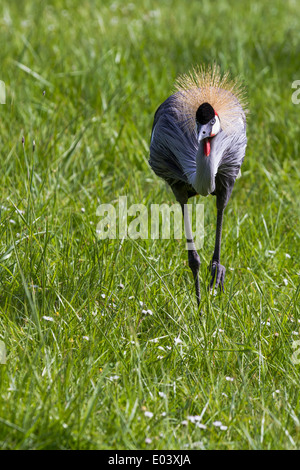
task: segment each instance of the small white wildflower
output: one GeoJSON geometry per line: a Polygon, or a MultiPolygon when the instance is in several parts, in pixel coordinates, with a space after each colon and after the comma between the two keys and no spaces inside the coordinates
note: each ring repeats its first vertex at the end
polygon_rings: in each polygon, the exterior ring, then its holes
{"type": "Polygon", "coordinates": [[[285,255],[286,258],[290,259],[291,257],[287,252],[285,255]]]}
{"type": "Polygon", "coordinates": [[[142,301],[139,301],[139,304],[142,308],[144,304],[142,301]]]}
{"type": "Polygon", "coordinates": [[[143,309],[141,313],[144,315],[148,314],[147,313],[147,311],[143,309]]]}
{"type": "Polygon", "coordinates": [[[161,360],[165,358],[164,357],[159,355],[158,357],[157,355],[157,359],[161,360]]]}
{"type": "Polygon", "coordinates": [[[166,398],[166,394],[163,392],[159,392],[159,396],[163,398],[166,398]]]}
{"type": "Polygon", "coordinates": [[[220,421],[214,421],[212,424],[217,427],[218,427],[222,426],[222,422],[220,421]]]}
{"type": "Polygon", "coordinates": [[[152,418],[153,417],[153,413],[149,411],[145,411],[144,413],[145,417],[152,418]]]}
{"type": "Polygon", "coordinates": [[[224,333],[224,330],[220,329],[219,330],[220,333],[224,333]]]}
{"type": "Polygon", "coordinates": [[[268,250],[268,253],[270,254],[274,254],[277,252],[273,250],[268,250]]]}
{"type": "Polygon", "coordinates": [[[152,439],[150,438],[146,438],[145,441],[146,444],[151,444],[152,443],[152,439]]]}
{"type": "Polygon", "coordinates": [[[220,428],[220,430],[225,431],[229,428],[228,427],[224,425],[221,425],[220,428]]]}
{"type": "Polygon", "coordinates": [[[16,224],[16,221],[12,219],[11,219],[8,221],[12,224],[16,224]]]}
{"type": "Polygon", "coordinates": [[[83,213],[85,213],[85,208],[83,206],[81,209],[82,214],[83,213]]]}
{"type": "Polygon", "coordinates": [[[228,395],[226,393],[222,392],[222,396],[227,397],[228,399],[228,395]]]}
{"type": "Polygon", "coordinates": [[[225,381],[228,381],[233,382],[234,380],[234,378],[228,376],[224,378],[227,380],[225,381]]]}
{"type": "Polygon", "coordinates": [[[149,308],[147,311],[148,316],[149,315],[153,315],[153,313],[149,308]]]}
{"type": "Polygon", "coordinates": [[[175,345],[180,344],[182,343],[182,339],[181,341],[179,337],[178,337],[174,339],[174,343],[175,345]]]}
{"type": "Polygon", "coordinates": [[[65,422],[64,424],[63,422],[62,427],[66,429],[67,427],[68,429],[68,426],[65,422]]]}
{"type": "Polygon", "coordinates": [[[43,316],[42,318],[47,321],[49,321],[54,322],[54,321],[53,317],[47,316],[43,316]]]}
{"type": "Polygon", "coordinates": [[[130,300],[134,299],[134,296],[131,296],[127,299],[130,300]]]}
{"type": "Polygon", "coordinates": [[[186,418],[193,423],[199,422],[201,418],[201,417],[197,415],[193,416],[192,417],[191,415],[186,418]]]}
{"type": "Polygon", "coordinates": [[[283,282],[285,285],[286,287],[288,284],[288,280],[285,278],[284,277],[283,282]]]}
{"type": "Polygon", "coordinates": [[[118,380],[119,378],[119,376],[117,375],[113,375],[115,376],[110,376],[109,379],[111,381],[118,380]]]}
{"type": "Polygon", "coordinates": [[[197,422],[196,424],[196,428],[197,427],[204,430],[207,429],[207,426],[201,423],[197,422]]]}
{"type": "Polygon", "coordinates": [[[161,415],[161,416],[165,417],[166,416],[166,412],[162,412],[161,415]]]}
{"type": "Polygon", "coordinates": [[[180,423],[185,426],[188,425],[188,421],[186,420],[184,420],[180,423]]]}
{"type": "Polygon", "coordinates": [[[103,292],[103,294],[101,294],[101,296],[104,300],[106,297],[106,296],[103,292]]]}
{"type": "Polygon", "coordinates": [[[87,341],[89,341],[89,337],[87,336],[83,336],[82,338],[87,341]]]}
{"type": "Polygon", "coordinates": [[[293,331],[292,334],[295,335],[299,335],[299,332],[295,331],[293,331]]]}
{"type": "Polygon", "coordinates": [[[119,286],[120,289],[124,289],[125,285],[124,287],[124,284],[120,283],[119,286]]]}

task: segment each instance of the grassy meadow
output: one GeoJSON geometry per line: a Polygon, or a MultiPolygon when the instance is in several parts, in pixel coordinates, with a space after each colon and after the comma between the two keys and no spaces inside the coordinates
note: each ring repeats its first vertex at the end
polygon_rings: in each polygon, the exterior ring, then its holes
{"type": "Polygon", "coordinates": [[[300,330],[299,287],[299,118],[300,106],[292,103],[292,82],[300,79],[300,6],[298,1],[153,0],[125,1],[78,0],[2,0],[0,7],[0,79],[5,83],[6,104],[0,105],[1,180],[0,223],[0,338],[6,346],[6,364],[0,365],[0,449],[296,449],[300,447],[300,366],[292,360],[300,330]],[[208,294],[209,274],[207,268],[213,254],[216,218],[215,197],[194,200],[205,205],[205,242],[199,253],[201,261],[202,322],[199,318],[184,240],[98,240],[96,207],[106,202],[117,206],[119,196],[128,196],[128,204],[174,203],[174,196],[148,166],[150,133],[155,110],[173,91],[174,79],[195,65],[215,63],[243,79],[249,92],[248,145],[241,177],[237,182],[225,213],[221,261],[226,268],[226,293],[208,294]]]}

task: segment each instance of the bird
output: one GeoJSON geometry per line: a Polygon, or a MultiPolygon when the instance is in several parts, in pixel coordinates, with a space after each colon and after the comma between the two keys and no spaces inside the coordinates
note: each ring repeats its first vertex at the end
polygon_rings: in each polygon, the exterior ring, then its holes
{"type": "Polygon", "coordinates": [[[222,73],[220,68],[216,63],[206,66],[194,66],[188,73],[181,75],[176,79],[174,92],[156,110],[151,132],[149,164],[155,174],[167,182],[182,210],[188,251],[188,263],[193,275],[197,304],[199,308],[201,299],[199,278],[200,258],[194,243],[188,212],[185,208],[189,198],[200,195],[205,197],[209,195],[215,196],[217,209],[215,243],[214,251],[210,265],[211,279],[208,287],[211,292],[214,286],[224,292],[225,268],[220,261],[222,231],[224,211],[230,198],[236,179],[241,175],[241,166],[244,160],[247,143],[246,128],[247,100],[245,86],[240,78],[231,78],[229,71],[222,73]]]}

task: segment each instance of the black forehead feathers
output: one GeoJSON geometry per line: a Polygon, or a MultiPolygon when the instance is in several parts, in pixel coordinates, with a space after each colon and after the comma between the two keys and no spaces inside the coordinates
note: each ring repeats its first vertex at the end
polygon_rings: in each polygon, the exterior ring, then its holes
{"type": "Polygon", "coordinates": [[[215,113],[213,107],[208,103],[206,102],[199,106],[199,107],[196,113],[196,119],[201,125],[208,123],[215,115],[215,113]]]}

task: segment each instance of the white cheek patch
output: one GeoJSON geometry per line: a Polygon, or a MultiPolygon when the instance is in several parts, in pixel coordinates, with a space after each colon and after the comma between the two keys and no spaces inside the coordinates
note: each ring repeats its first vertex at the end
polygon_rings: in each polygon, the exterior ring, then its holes
{"type": "Polygon", "coordinates": [[[212,128],[211,135],[212,136],[216,135],[220,130],[220,122],[218,117],[216,114],[215,119],[216,121],[212,128]]]}

